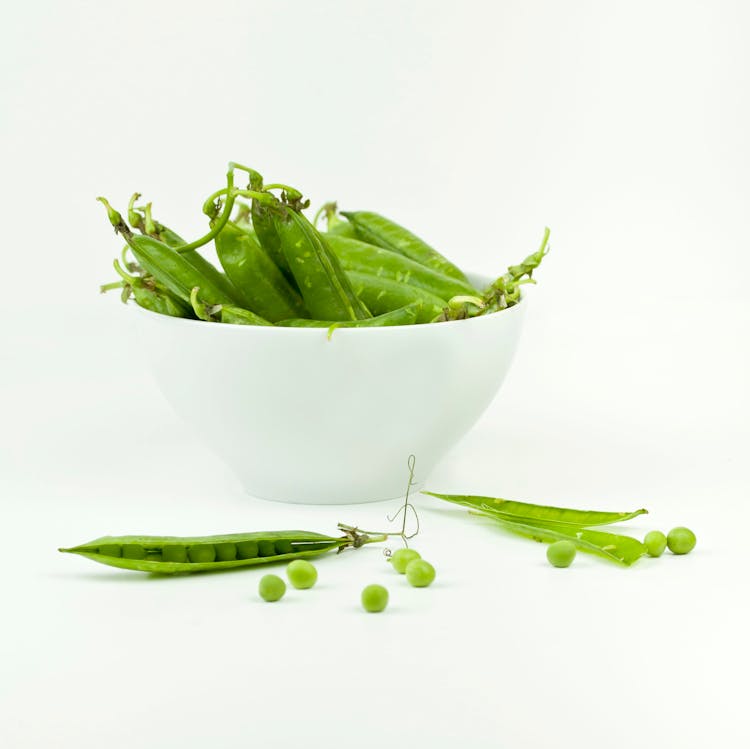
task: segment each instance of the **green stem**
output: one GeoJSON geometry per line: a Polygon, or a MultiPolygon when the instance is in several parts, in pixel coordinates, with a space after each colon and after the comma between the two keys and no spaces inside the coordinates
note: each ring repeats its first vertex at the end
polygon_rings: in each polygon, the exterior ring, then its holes
{"type": "Polygon", "coordinates": [[[141,197],[141,193],[135,192],[131,197],[128,206],[128,220],[133,227],[139,231],[143,231],[143,218],[137,211],[134,204],[141,197]]]}
{"type": "Polygon", "coordinates": [[[100,293],[105,293],[108,291],[116,289],[122,289],[126,285],[125,281],[121,280],[121,281],[112,282],[108,284],[100,285],[100,293]]]}
{"type": "Polygon", "coordinates": [[[122,267],[118,259],[115,259],[113,262],[114,269],[122,279],[125,284],[131,285],[137,281],[137,279],[127,273],[122,267]]]}
{"type": "Polygon", "coordinates": [[[229,168],[233,168],[247,173],[250,178],[250,189],[259,191],[263,189],[263,177],[255,170],[249,167],[247,167],[236,162],[229,162],[229,168]]]}
{"type": "Polygon", "coordinates": [[[227,185],[226,189],[227,199],[222,212],[211,225],[211,230],[204,236],[190,243],[174,249],[181,254],[198,248],[210,242],[226,225],[230,218],[234,202],[236,195],[234,189],[234,167],[231,163],[227,175],[227,185]]]}

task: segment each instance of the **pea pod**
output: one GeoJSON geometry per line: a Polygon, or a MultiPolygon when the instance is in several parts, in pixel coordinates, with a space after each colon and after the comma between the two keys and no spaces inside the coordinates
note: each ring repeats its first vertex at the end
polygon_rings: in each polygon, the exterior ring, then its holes
{"type": "Polygon", "coordinates": [[[300,295],[289,283],[281,271],[257,240],[254,235],[230,221],[215,238],[216,251],[223,268],[234,285],[241,306],[254,312],[272,322],[292,317],[302,317],[306,312],[300,295]]]}
{"type": "Polygon", "coordinates": [[[453,495],[423,492],[434,497],[468,507],[470,513],[491,519],[504,529],[540,542],[572,541],[580,550],[599,555],[628,567],[647,552],[646,546],[636,539],[626,535],[589,529],[585,526],[610,524],[630,519],[646,513],[645,509],[628,512],[605,512],[565,508],[510,501],[498,498],[468,495],[453,495]]]}
{"type": "Polygon", "coordinates": [[[570,540],[582,551],[598,555],[628,567],[647,553],[646,546],[636,539],[626,535],[552,524],[548,526],[518,522],[491,515],[489,516],[503,528],[519,535],[541,542],[554,542],[562,540],[570,540]]]}
{"type": "Polygon", "coordinates": [[[329,328],[329,338],[336,328],[353,328],[399,326],[416,324],[421,310],[421,303],[417,302],[402,308],[374,317],[363,320],[349,321],[326,321],[307,319],[288,319],[275,324],[282,327],[329,328]]]}
{"type": "Polygon", "coordinates": [[[351,271],[373,275],[422,289],[442,299],[449,299],[458,295],[477,295],[477,290],[469,284],[447,276],[395,252],[344,236],[334,235],[326,235],[326,240],[346,271],[351,271]]]}
{"type": "Polygon", "coordinates": [[[421,493],[479,511],[499,516],[522,523],[544,522],[577,527],[584,527],[604,525],[625,521],[647,513],[647,510],[642,508],[631,512],[610,512],[574,509],[527,503],[486,496],[441,494],[427,491],[421,493]]]}
{"type": "Polygon", "coordinates": [[[228,324],[271,326],[272,323],[251,311],[232,305],[219,304],[215,305],[207,305],[200,300],[200,287],[195,287],[191,292],[191,307],[199,319],[210,322],[218,322],[228,324]]]}
{"type": "Polygon", "coordinates": [[[204,301],[210,304],[235,304],[234,299],[196,269],[178,252],[150,236],[133,234],[118,212],[113,209],[105,199],[100,198],[106,207],[109,219],[116,231],[122,235],[139,263],[148,275],[153,276],[156,281],[181,300],[189,305],[191,292],[194,287],[200,287],[204,301]]]}
{"type": "MultiPolygon", "coordinates": [[[[170,228],[153,219],[151,212],[151,202],[144,207],[142,217],[132,208],[133,200],[138,198],[136,193],[131,201],[128,213],[129,220],[133,226],[143,233],[160,241],[172,248],[186,246],[186,241],[170,228]]],[[[212,282],[216,287],[221,289],[230,297],[234,298],[235,302],[241,303],[241,299],[234,288],[229,278],[222,273],[195,249],[182,253],[182,257],[197,271],[212,282]]]]}
{"type": "Polygon", "coordinates": [[[279,204],[276,216],[276,224],[281,243],[281,249],[294,276],[308,311],[313,318],[334,321],[366,319],[373,316],[354,292],[351,282],[323,237],[305,217],[292,207],[279,204]]]}
{"type": "Polygon", "coordinates": [[[309,557],[334,550],[341,551],[348,547],[358,548],[364,544],[383,541],[385,535],[367,535],[353,529],[343,536],[334,537],[308,531],[275,531],[191,537],[149,536],[105,536],[72,548],[59,548],[61,552],[78,554],[105,565],[138,571],[162,574],[187,573],[224,570],[309,557]]]}
{"type": "Polygon", "coordinates": [[[364,241],[405,256],[423,265],[469,285],[468,280],[461,270],[421,239],[403,227],[388,219],[376,213],[364,211],[348,212],[341,212],[354,226],[358,237],[364,241]]]}
{"type": "Polygon", "coordinates": [[[112,284],[102,287],[102,291],[119,286],[122,290],[122,301],[126,303],[131,294],[139,306],[150,311],[169,316],[187,318],[194,317],[192,310],[181,300],[155,282],[153,278],[129,275],[122,268],[118,260],[114,260],[114,268],[123,280],[118,284],[112,284]]]}
{"type": "Polygon", "coordinates": [[[369,274],[350,271],[346,273],[351,281],[354,292],[374,315],[381,315],[407,306],[416,302],[422,304],[416,323],[428,323],[441,313],[446,301],[427,291],[388,279],[369,274]]]}

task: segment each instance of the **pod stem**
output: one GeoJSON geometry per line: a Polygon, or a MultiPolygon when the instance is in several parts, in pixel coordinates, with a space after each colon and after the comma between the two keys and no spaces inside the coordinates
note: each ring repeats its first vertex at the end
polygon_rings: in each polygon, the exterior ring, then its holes
{"type": "Polygon", "coordinates": [[[122,289],[126,284],[126,282],[122,280],[105,284],[100,286],[100,292],[102,294],[115,289],[122,289]]]}
{"type": "MultiPolygon", "coordinates": [[[[408,459],[409,476],[403,505],[399,509],[393,516],[387,516],[388,522],[394,522],[402,514],[402,522],[400,531],[390,532],[374,532],[366,531],[339,522],[338,528],[352,537],[352,545],[356,548],[366,543],[381,542],[393,537],[399,537],[408,549],[408,541],[418,535],[420,527],[419,517],[415,507],[409,500],[411,490],[415,483],[414,476],[416,457],[412,454],[408,459]],[[407,519],[409,509],[413,514],[416,524],[414,532],[407,535],[406,529],[407,519]]],[[[386,550],[386,555],[390,557],[390,551],[386,550]]]]}
{"type": "Polygon", "coordinates": [[[108,218],[115,230],[115,232],[120,234],[127,240],[132,237],[132,232],[123,219],[120,213],[115,210],[110,204],[106,198],[100,196],[95,199],[101,203],[106,207],[108,218]]]}
{"type": "Polygon", "coordinates": [[[128,211],[127,209],[128,220],[133,227],[139,231],[144,231],[144,220],[142,215],[138,211],[135,206],[135,202],[140,199],[141,194],[135,191],[132,195],[128,204],[128,211]]]}
{"type": "MultiPolygon", "coordinates": [[[[211,223],[211,228],[209,232],[199,239],[185,245],[175,248],[176,252],[183,253],[188,252],[196,249],[210,242],[224,227],[230,218],[236,196],[234,188],[234,165],[230,163],[227,174],[226,199],[223,210],[219,216],[211,223]]],[[[214,198],[210,198],[204,205],[204,212],[206,204],[214,198]]]]}

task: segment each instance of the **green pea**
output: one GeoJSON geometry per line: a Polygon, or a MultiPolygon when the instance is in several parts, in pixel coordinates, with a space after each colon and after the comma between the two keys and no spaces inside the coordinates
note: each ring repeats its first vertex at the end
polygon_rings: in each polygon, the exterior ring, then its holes
{"type": "Polygon", "coordinates": [[[258,542],[258,556],[262,557],[275,556],[276,552],[275,545],[273,541],[266,540],[262,540],[258,542]]]}
{"type": "Polygon", "coordinates": [[[573,542],[565,540],[560,540],[549,545],[547,549],[547,559],[554,567],[563,568],[569,567],[572,563],[576,555],[576,548],[573,542]]]}
{"type": "Polygon", "coordinates": [[[251,559],[258,556],[258,543],[255,541],[244,541],[237,544],[237,557],[240,559],[251,559]]]}
{"type": "Polygon", "coordinates": [[[274,543],[275,554],[279,555],[284,554],[288,554],[293,552],[293,547],[291,541],[287,540],[279,540],[274,543]]]}
{"type": "Polygon", "coordinates": [[[162,561],[162,555],[161,551],[148,551],[145,557],[147,561],[162,561]]]}
{"type": "Polygon", "coordinates": [[[394,569],[400,574],[405,574],[407,565],[413,560],[421,558],[420,554],[415,550],[408,548],[402,548],[404,549],[399,549],[392,554],[389,559],[394,569]]]}
{"type": "Polygon", "coordinates": [[[116,544],[107,544],[99,547],[98,549],[98,553],[105,556],[112,557],[121,557],[122,551],[120,545],[116,544]]]}
{"type": "Polygon", "coordinates": [[[685,527],[676,527],[669,532],[667,538],[667,544],[669,549],[673,554],[680,555],[686,554],[693,550],[696,544],[696,536],[691,530],[685,527]]]}
{"type": "Polygon", "coordinates": [[[289,581],[294,588],[299,589],[308,589],[314,586],[317,580],[318,574],[314,565],[306,560],[298,559],[291,562],[287,567],[286,571],[289,581]]]}
{"type": "Polygon", "coordinates": [[[232,561],[236,559],[238,551],[235,543],[225,542],[215,544],[216,558],[217,561],[232,561]]]}
{"type": "Polygon", "coordinates": [[[165,545],[162,550],[162,559],[164,562],[183,563],[187,562],[187,551],[185,546],[181,545],[165,545]]]}
{"type": "Polygon", "coordinates": [[[188,548],[188,556],[191,563],[208,563],[216,561],[216,550],[213,544],[200,544],[202,545],[192,546],[188,548]]]}
{"type": "Polygon", "coordinates": [[[145,549],[139,544],[123,544],[122,549],[122,557],[128,559],[145,559],[146,555],[145,549]]]}
{"type": "Polygon", "coordinates": [[[434,567],[427,561],[420,559],[413,559],[407,564],[405,572],[407,580],[412,587],[426,587],[432,584],[436,575],[434,567]]]}
{"type": "Polygon", "coordinates": [[[274,602],[280,600],[284,595],[286,591],[286,585],[282,579],[276,575],[270,574],[263,576],[260,581],[258,590],[261,598],[268,602],[274,602]]]}
{"type": "Polygon", "coordinates": [[[661,531],[651,531],[645,535],[644,542],[643,542],[646,547],[648,555],[652,557],[660,557],[667,546],[667,538],[661,531]]]}
{"type": "Polygon", "coordinates": [[[362,591],[361,596],[361,604],[365,611],[372,613],[382,612],[388,604],[389,596],[387,589],[381,585],[375,584],[367,585],[362,591]]]}

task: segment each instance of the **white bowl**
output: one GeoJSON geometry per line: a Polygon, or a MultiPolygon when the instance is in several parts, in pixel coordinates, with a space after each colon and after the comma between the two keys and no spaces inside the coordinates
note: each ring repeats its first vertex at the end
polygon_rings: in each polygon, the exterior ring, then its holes
{"type": "MultiPolygon", "coordinates": [[[[133,318],[157,383],[174,409],[195,431],[206,445],[226,461],[252,496],[269,500],[313,504],[361,503],[403,497],[408,477],[407,456],[415,454],[417,489],[436,464],[475,423],[500,388],[517,347],[526,301],[501,312],[468,320],[437,324],[336,330],[328,341],[326,329],[278,328],[218,324],[163,316],[137,308],[133,318]]],[[[488,279],[473,279],[483,285],[488,279]]]]}

